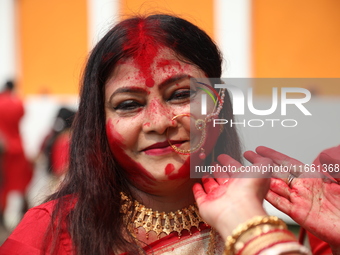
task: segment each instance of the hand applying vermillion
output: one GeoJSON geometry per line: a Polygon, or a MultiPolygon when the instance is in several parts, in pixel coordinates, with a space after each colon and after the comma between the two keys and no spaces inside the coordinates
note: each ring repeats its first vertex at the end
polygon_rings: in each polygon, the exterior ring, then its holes
{"type": "MultiPolygon", "coordinates": [[[[266,199],[275,207],[288,215],[305,229],[330,245],[334,254],[339,254],[340,246],[340,186],[337,181],[340,180],[332,177],[329,172],[318,177],[312,176],[308,173],[304,172],[297,177],[288,186],[286,180],[281,178],[273,178],[266,199]]],[[[304,164],[296,160],[269,148],[261,146],[255,150],[259,155],[272,159],[275,164],[282,165],[305,166],[304,164]]],[[[340,165],[340,161],[332,158],[327,155],[320,154],[321,165],[325,164],[325,169],[329,166],[333,167],[337,164],[340,165]]]]}
{"type": "MultiPolygon", "coordinates": [[[[262,178],[269,177],[261,174],[257,174],[250,177],[246,174],[241,172],[225,174],[216,173],[213,178],[209,176],[202,178],[202,184],[196,183],[193,188],[194,195],[201,215],[206,222],[216,229],[221,234],[223,238],[227,238],[238,225],[250,219],[255,216],[266,215],[262,205],[265,196],[269,188],[270,178],[262,178]]],[[[271,160],[260,156],[252,152],[246,152],[244,157],[252,159],[254,166],[267,165],[273,164],[271,160]]],[[[238,169],[242,166],[239,162],[227,155],[223,154],[218,157],[219,163],[223,166],[234,166],[238,169]]]]}

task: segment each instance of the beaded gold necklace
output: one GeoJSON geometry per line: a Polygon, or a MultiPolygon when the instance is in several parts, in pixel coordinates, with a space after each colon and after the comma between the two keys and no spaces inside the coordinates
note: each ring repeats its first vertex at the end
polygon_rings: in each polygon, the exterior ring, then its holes
{"type": "MultiPolygon", "coordinates": [[[[150,208],[147,208],[135,200],[133,201],[123,193],[120,194],[123,202],[121,209],[121,213],[125,215],[124,219],[130,233],[135,237],[135,234],[138,233],[138,228],[141,227],[145,230],[147,240],[151,231],[154,231],[159,239],[161,234],[164,233],[168,235],[173,232],[177,232],[180,239],[183,230],[188,230],[191,236],[192,233],[190,228],[195,227],[200,231],[200,223],[207,224],[200,216],[196,205],[190,205],[189,207],[169,213],[154,211],[150,208]],[[135,206],[134,210],[130,210],[132,206],[135,206]]],[[[209,245],[207,254],[214,254],[216,238],[216,231],[211,227],[209,245]]]]}

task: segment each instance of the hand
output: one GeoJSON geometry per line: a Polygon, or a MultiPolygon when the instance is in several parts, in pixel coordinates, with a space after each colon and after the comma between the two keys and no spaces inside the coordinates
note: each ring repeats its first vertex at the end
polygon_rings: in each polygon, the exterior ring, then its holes
{"type": "MultiPolygon", "coordinates": [[[[340,186],[329,178],[305,178],[311,176],[306,173],[302,173],[298,178],[294,178],[290,185],[288,186],[285,179],[272,179],[269,191],[266,198],[270,203],[278,209],[287,214],[300,225],[313,234],[324,241],[330,244],[332,248],[340,246],[340,186]]],[[[275,164],[283,166],[295,165],[300,166],[304,164],[274,150],[262,146],[255,149],[259,155],[272,159],[275,164]]],[[[323,161],[327,163],[334,162],[326,157],[323,161]]]]}
{"type": "MultiPolygon", "coordinates": [[[[324,152],[320,154],[319,158],[321,166],[327,166],[327,167],[326,171],[328,168],[329,172],[327,172],[335,181],[340,182],[340,173],[339,168],[340,164],[340,160],[333,158],[324,152]],[[334,171],[335,170],[337,171],[334,171]]],[[[340,158],[340,155],[339,156],[340,158]]]]}
{"type": "MultiPolygon", "coordinates": [[[[262,206],[263,200],[269,188],[270,178],[265,178],[261,175],[257,174],[251,178],[244,173],[227,173],[217,173],[214,175],[215,179],[211,177],[206,177],[202,178],[202,184],[196,183],[193,188],[194,195],[201,215],[205,221],[213,227],[216,228],[223,238],[227,238],[237,226],[255,216],[262,215],[267,215],[262,206]]],[[[237,169],[243,167],[239,162],[227,155],[223,154],[218,157],[219,163],[223,166],[235,166],[237,169]]],[[[252,152],[247,152],[245,156],[254,160],[254,166],[273,164],[271,160],[262,157],[252,152]]]]}

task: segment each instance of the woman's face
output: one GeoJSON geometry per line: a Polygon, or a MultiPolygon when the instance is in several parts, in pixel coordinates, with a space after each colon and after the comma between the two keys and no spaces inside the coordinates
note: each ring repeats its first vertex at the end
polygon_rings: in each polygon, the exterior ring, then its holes
{"type": "Polygon", "coordinates": [[[184,150],[190,149],[190,125],[186,125],[185,117],[173,119],[175,115],[190,113],[190,77],[201,78],[205,77],[204,72],[193,65],[179,60],[169,48],[159,48],[153,59],[149,59],[149,63],[143,61],[142,65],[150,65],[146,68],[141,66],[141,61],[131,58],[119,63],[106,83],[105,90],[106,131],[111,150],[115,158],[128,174],[130,181],[139,189],[151,191],[156,183],[173,180],[190,178],[189,166],[190,160],[188,155],[182,155],[177,153],[169,146],[168,137],[171,143],[184,150]],[[167,129],[171,130],[167,136],[167,129]]]}

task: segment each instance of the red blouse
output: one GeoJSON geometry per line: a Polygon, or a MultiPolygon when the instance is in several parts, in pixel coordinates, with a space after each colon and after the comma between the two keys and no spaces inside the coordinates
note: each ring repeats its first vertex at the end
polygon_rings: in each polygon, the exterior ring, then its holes
{"type": "MultiPolygon", "coordinates": [[[[42,248],[45,235],[48,226],[51,220],[51,216],[55,201],[52,201],[33,208],[27,212],[22,220],[16,228],[0,248],[0,255],[42,255],[42,248]]],[[[72,255],[72,242],[70,237],[67,232],[63,232],[60,236],[60,243],[62,244],[58,253],[58,255],[72,255]]]]}

